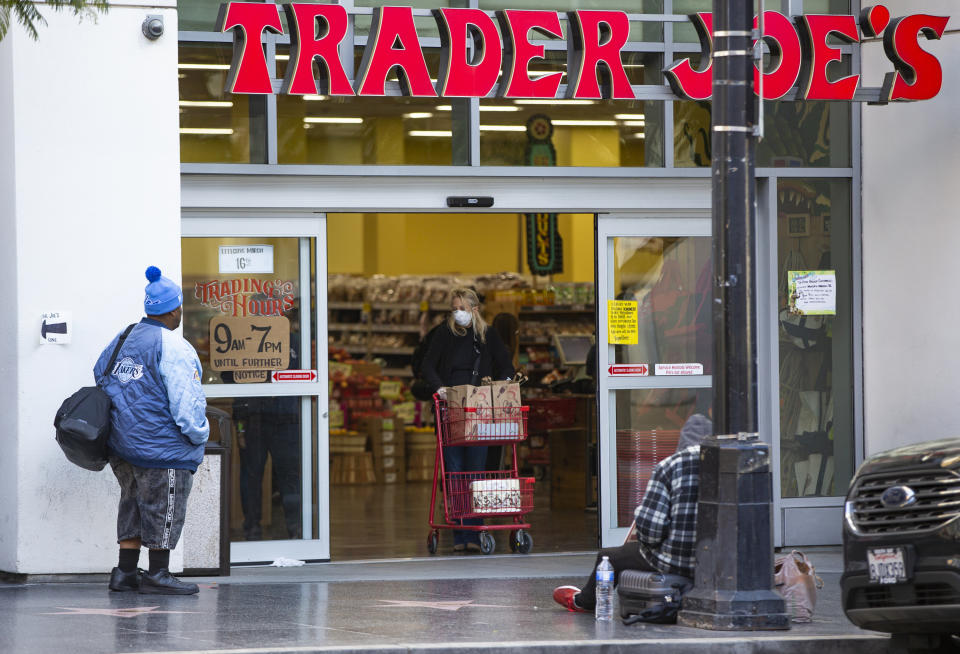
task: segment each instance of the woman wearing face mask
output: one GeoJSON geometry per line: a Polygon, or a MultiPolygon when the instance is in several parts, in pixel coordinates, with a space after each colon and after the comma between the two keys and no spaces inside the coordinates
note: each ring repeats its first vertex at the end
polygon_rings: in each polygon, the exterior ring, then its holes
{"type": "MultiPolygon", "coordinates": [[[[502,380],[512,377],[514,372],[509,353],[495,329],[489,329],[480,312],[478,296],[472,289],[456,288],[451,293],[451,313],[446,323],[437,329],[431,339],[422,367],[423,378],[443,397],[446,387],[466,384],[479,385],[482,378],[487,377],[502,380]]],[[[482,446],[444,447],[444,464],[446,472],[469,472],[485,470],[487,447],[482,446]]],[[[480,551],[479,532],[454,530],[454,551],[480,551]]],[[[482,525],[482,519],[463,519],[462,525],[482,525]]]]}

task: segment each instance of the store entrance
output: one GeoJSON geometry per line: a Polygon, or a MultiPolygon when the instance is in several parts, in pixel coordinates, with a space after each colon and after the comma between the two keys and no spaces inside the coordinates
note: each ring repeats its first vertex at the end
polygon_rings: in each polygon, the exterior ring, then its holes
{"type": "MultiPolygon", "coordinates": [[[[597,548],[596,406],[595,383],[587,363],[596,331],[594,214],[540,215],[541,225],[552,225],[556,239],[550,242],[558,270],[545,276],[531,271],[527,241],[529,216],[521,214],[327,214],[328,258],[327,309],[330,386],[330,559],[345,560],[426,556],[436,442],[432,402],[416,400],[409,390],[414,379],[411,365],[416,348],[427,332],[450,316],[450,291],[456,287],[472,288],[482,297],[484,318],[504,343],[514,367],[530,379],[522,388],[523,405],[529,405],[529,438],[517,447],[517,465],[521,476],[535,478],[534,509],[527,517],[536,552],[583,551],[597,548]]],[[[512,448],[489,448],[486,469],[511,466],[512,448]]],[[[451,532],[442,530],[437,555],[454,555],[451,532]]],[[[495,532],[497,553],[509,553],[508,532],[495,532]]]]}

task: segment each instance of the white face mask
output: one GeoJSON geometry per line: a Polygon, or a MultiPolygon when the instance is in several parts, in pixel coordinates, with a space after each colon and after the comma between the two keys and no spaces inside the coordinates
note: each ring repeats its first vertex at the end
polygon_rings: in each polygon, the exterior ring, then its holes
{"type": "Polygon", "coordinates": [[[470,312],[463,310],[454,310],[453,313],[454,320],[456,324],[462,327],[466,327],[470,325],[472,321],[472,317],[470,312]]]}

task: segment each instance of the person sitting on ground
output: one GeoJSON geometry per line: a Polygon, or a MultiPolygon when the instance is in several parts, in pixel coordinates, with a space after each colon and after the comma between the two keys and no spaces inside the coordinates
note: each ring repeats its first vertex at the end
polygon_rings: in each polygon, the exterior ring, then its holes
{"type": "Polygon", "coordinates": [[[699,446],[713,431],[712,421],[700,414],[694,414],[684,423],[676,452],[655,466],[641,502],[635,512],[636,541],[629,538],[622,546],[599,550],[593,571],[582,589],[572,586],[560,586],[553,591],[553,599],[572,612],[593,612],[596,601],[595,586],[596,566],[607,556],[614,569],[614,586],[618,583],[622,570],[637,570],[680,575],[692,579],[694,575],[696,539],[696,519],[699,484],[699,446]]]}

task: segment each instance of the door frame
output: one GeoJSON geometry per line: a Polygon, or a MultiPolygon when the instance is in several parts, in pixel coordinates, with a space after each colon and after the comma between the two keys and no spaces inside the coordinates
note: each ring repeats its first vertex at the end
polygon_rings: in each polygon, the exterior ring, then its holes
{"type": "Polygon", "coordinates": [[[611,547],[621,544],[630,530],[626,527],[617,527],[616,458],[616,391],[667,388],[712,388],[712,375],[675,376],[615,377],[608,373],[614,346],[608,344],[606,300],[613,296],[610,292],[613,280],[613,237],[693,236],[691,237],[711,237],[711,223],[709,211],[660,210],[655,212],[640,212],[625,214],[597,214],[596,246],[597,352],[597,384],[599,461],[597,466],[600,471],[598,512],[601,547],[611,547]]]}
{"type": "Polygon", "coordinates": [[[311,263],[316,271],[315,291],[311,297],[309,285],[299,284],[301,307],[309,302],[316,326],[316,335],[311,333],[311,322],[308,312],[301,311],[301,352],[311,353],[311,339],[317,342],[317,381],[309,383],[290,383],[208,384],[203,387],[207,398],[227,398],[261,396],[301,396],[301,463],[303,470],[301,477],[301,499],[303,540],[231,541],[231,564],[273,561],[279,557],[303,560],[330,560],[329,503],[329,477],[328,368],[325,350],[327,327],[327,286],[325,282],[327,267],[326,214],[305,211],[273,212],[236,210],[194,211],[184,209],[182,213],[181,238],[252,237],[268,237],[313,238],[315,245],[314,261],[310,262],[308,242],[300,241],[300,280],[310,279],[311,263]],[[312,424],[317,426],[317,448],[313,452],[312,424]],[[313,533],[313,510],[317,511],[317,533],[313,533]],[[315,410],[310,406],[313,399],[317,401],[315,410]],[[316,506],[311,502],[316,492],[316,506]],[[318,476],[312,478],[315,467],[318,476]]]}

